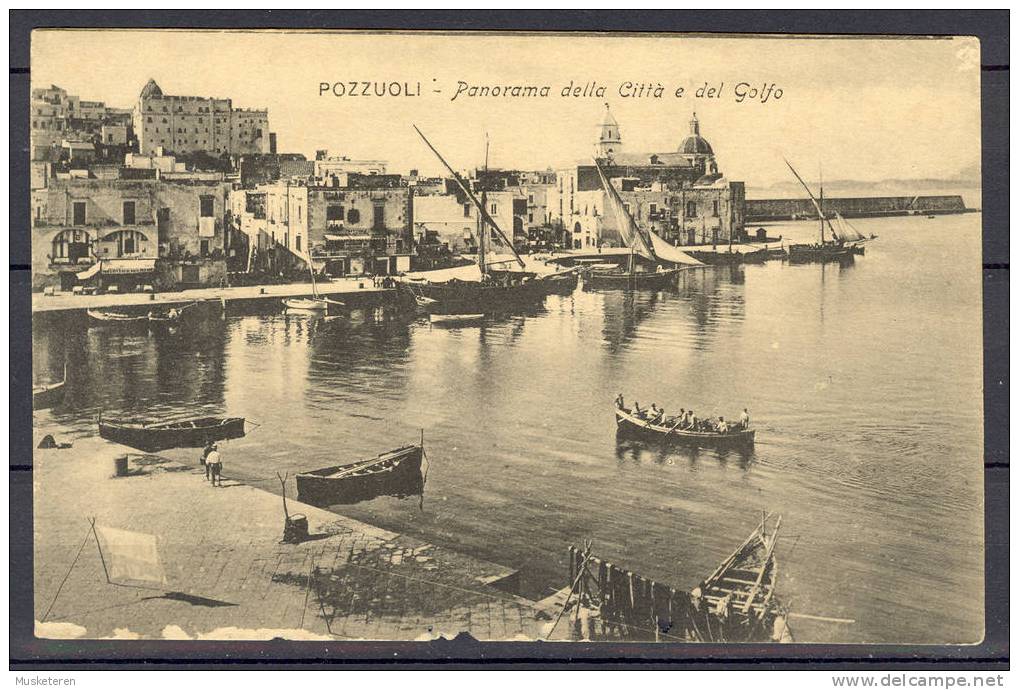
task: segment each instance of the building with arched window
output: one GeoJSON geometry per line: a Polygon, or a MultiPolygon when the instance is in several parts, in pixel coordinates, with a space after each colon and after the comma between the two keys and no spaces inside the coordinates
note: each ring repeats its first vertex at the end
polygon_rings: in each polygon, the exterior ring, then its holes
{"type": "Polygon", "coordinates": [[[104,274],[117,275],[121,284],[137,273],[138,282],[168,289],[183,285],[216,285],[225,281],[225,258],[232,249],[227,243],[224,222],[229,185],[221,180],[192,180],[177,182],[152,179],[86,179],[49,179],[47,186],[32,190],[32,245],[33,287],[39,288],[51,285],[69,289],[80,282],[82,273],[101,282],[104,274]]]}

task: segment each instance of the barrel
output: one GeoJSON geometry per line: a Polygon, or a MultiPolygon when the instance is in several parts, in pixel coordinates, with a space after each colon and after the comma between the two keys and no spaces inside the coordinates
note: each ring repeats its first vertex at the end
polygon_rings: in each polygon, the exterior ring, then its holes
{"type": "Polygon", "coordinates": [[[115,457],[115,468],[116,476],[121,477],[128,475],[129,460],[127,455],[115,457]]]}

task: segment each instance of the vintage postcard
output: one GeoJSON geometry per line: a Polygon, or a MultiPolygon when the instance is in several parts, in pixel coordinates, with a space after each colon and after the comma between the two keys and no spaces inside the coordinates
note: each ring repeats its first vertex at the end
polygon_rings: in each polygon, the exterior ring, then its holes
{"type": "Polygon", "coordinates": [[[430,640],[467,634],[479,640],[817,643],[976,644],[984,637],[980,44],[974,37],[686,35],[51,29],[31,37],[31,224],[35,635],[48,639],[253,640],[430,640]]]}

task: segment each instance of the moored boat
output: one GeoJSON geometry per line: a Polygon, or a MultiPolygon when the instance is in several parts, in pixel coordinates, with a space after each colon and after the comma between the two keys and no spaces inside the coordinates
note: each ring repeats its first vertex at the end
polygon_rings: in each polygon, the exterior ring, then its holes
{"type": "Polygon", "coordinates": [[[826,243],[822,244],[791,244],[788,248],[788,260],[792,263],[845,262],[853,261],[854,252],[851,246],[838,243],[826,243]]]}
{"type": "Polygon", "coordinates": [[[299,500],[317,506],[355,503],[385,495],[403,497],[422,493],[424,484],[424,473],[423,468],[424,450],[423,444],[403,446],[370,459],[347,464],[333,466],[297,474],[296,481],[299,500]]]}
{"type": "Polygon", "coordinates": [[[634,414],[631,409],[616,407],[615,414],[618,433],[643,437],[660,441],[689,444],[710,447],[752,446],[755,440],[755,430],[737,426],[726,432],[680,429],[678,422],[661,421],[655,423],[634,414]]]}
{"type": "Polygon", "coordinates": [[[91,323],[95,325],[135,325],[148,323],[148,315],[123,312],[109,309],[90,308],[86,310],[91,323]]]}
{"type": "Polygon", "coordinates": [[[655,271],[636,271],[630,272],[619,268],[614,270],[592,270],[584,278],[585,286],[597,288],[618,288],[642,290],[658,290],[668,287],[673,284],[681,269],[671,269],[655,271]]]}
{"type": "Polygon", "coordinates": [[[244,424],[246,419],[234,417],[202,417],[176,421],[162,422],[108,421],[99,418],[99,433],[102,438],[146,452],[154,452],[175,448],[189,448],[202,447],[209,442],[243,437],[245,433],[244,424]]]}

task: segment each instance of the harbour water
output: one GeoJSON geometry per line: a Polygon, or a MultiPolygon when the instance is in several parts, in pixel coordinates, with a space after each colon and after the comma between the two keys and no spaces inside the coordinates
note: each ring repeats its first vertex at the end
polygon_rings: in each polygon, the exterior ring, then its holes
{"type": "MultiPolygon", "coordinates": [[[[338,464],[416,440],[424,428],[429,467],[424,500],[384,498],[335,511],[522,570],[525,593],[536,597],[565,584],[566,548],[590,538],[599,557],[677,587],[690,589],[750,532],[765,510],[784,515],[778,558],[779,594],[794,612],[854,619],[854,624],[793,623],[799,642],[973,643],[983,637],[982,362],[979,215],[854,220],[860,231],[880,236],[852,266],[768,264],[686,271],[673,292],[643,293],[578,291],[568,296],[551,296],[539,310],[460,328],[439,328],[411,315],[355,313],[350,319],[278,314],[231,316],[203,324],[194,338],[99,328],[61,317],[38,318],[32,332],[35,382],[57,379],[68,362],[69,404],[51,413],[72,438],[97,433],[95,415],[165,418],[213,414],[240,415],[260,424],[242,439],[222,443],[226,473],[277,490],[276,474],[338,464]],[[611,402],[620,391],[631,400],[735,418],[748,406],[758,433],[752,453],[668,449],[616,439],[611,402]]],[[[769,227],[769,234],[810,241],[817,233],[813,222],[769,227]]],[[[198,451],[173,451],[186,460],[198,451]]]]}

